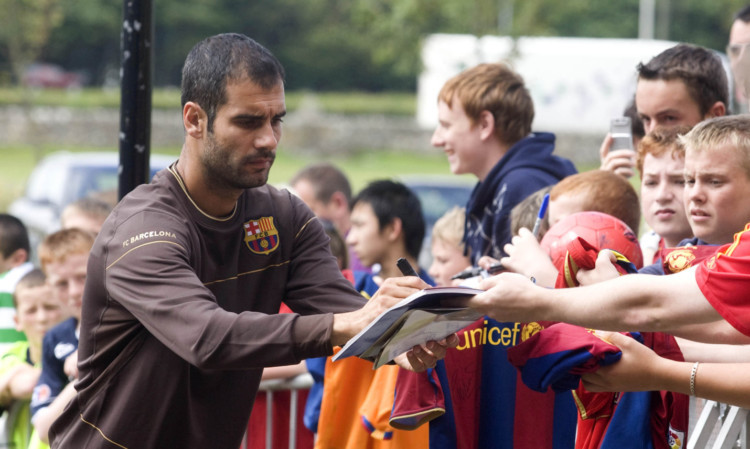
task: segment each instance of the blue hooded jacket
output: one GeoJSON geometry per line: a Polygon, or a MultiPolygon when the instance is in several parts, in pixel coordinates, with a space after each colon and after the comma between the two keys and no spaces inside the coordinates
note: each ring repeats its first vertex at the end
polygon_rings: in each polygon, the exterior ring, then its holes
{"type": "Polygon", "coordinates": [[[555,143],[555,136],[550,133],[532,133],[512,146],[491,171],[483,182],[477,183],[467,204],[466,223],[464,240],[474,266],[482,255],[488,255],[497,259],[506,256],[502,247],[511,240],[509,216],[512,208],[528,196],[542,188],[556,183],[565,177],[578,172],[571,161],[552,154],[555,143]]]}

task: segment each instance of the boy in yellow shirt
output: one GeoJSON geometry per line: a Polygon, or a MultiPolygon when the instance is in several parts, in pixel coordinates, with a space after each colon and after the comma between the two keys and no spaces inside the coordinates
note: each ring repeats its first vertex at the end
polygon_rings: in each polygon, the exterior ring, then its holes
{"type": "Polygon", "coordinates": [[[39,439],[30,421],[29,400],[41,372],[42,339],[46,331],[61,321],[65,316],[62,305],[53,295],[51,289],[45,282],[45,275],[41,270],[33,269],[18,282],[13,297],[16,314],[14,318],[16,329],[26,335],[27,340],[14,343],[0,358],[0,404],[7,408],[7,416],[4,429],[7,447],[19,448],[44,448],[49,447],[39,439]]]}

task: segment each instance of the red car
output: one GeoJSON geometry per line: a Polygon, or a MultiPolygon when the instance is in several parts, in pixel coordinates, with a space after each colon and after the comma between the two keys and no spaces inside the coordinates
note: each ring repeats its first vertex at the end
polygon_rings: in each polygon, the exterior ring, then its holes
{"type": "Polygon", "coordinates": [[[51,64],[36,63],[28,66],[23,76],[22,82],[26,86],[38,88],[79,88],[83,86],[84,82],[83,76],[79,73],[69,72],[65,71],[62,67],[51,64]]]}

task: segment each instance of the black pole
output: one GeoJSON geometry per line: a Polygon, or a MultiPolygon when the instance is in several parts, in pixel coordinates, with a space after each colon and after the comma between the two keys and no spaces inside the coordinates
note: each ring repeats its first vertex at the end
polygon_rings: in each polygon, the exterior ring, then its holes
{"type": "Polygon", "coordinates": [[[153,41],[152,0],[123,0],[123,26],[121,32],[121,98],[119,148],[120,164],[118,198],[121,199],[138,185],[149,181],[152,79],[152,45],[153,41]]]}

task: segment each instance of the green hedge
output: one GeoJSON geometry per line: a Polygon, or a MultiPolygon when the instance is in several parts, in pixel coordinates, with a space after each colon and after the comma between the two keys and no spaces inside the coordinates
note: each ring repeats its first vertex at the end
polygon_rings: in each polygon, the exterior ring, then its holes
{"type": "MultiPolygon", "coordinates": [[[[311,104],[325,112],[348,114],[384,114],[406,116],[416,114],[416,94],[393,92],[389,93],[341,92],[322,93],[302,92],[287,92],[286,96],[287,106],[290,111],[297,109],[302,103],[311,104]]],[[[89,88],[72,90],[56,89],[45,89],[27,90],[16,88],[0,88],[0,105],[17,105],[28,103],[35,105],[65,106],[77,108],[104,107],[119,108],[120,93],[118,89],[89,88]]],[[[161,88],[154,90],[152,98],[153,107],[159,109],[180,108],[180,91],[175,88],[161,88]]]]}

